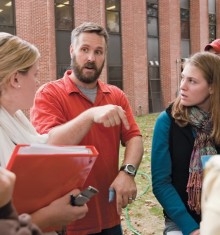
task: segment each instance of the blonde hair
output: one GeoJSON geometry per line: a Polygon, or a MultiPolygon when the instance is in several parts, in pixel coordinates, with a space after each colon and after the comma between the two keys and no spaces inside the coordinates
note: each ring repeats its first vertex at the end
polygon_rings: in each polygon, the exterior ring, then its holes
{"type": "Polygon", "coordinates": [[[33,66],[40,56],[39,50],[33,45],[30,43],[16,36],[4,32],[0,32],[0,93],[1,91],[3,86],[8,82],[11,75],[17,71],[23,73],[27,73],[29,69],[33,66]]]}
{"type": "MultiPolygon", "coordinates": [[[[211,85],[214,94],[210,94],[210,111],[213,124],[213,128],[211,136],[214,138],[216,144],[220,144],[220,114],[219,110],[220,98],[220,57],[212,53],[208,52],[198,52],[193,55],[186,61],[185,65],[188,64],[192,65],[198,68],[203,74],[205,79],[209,85],[211,85]]],[[[176,122],[180,126],[186,126],[189,122],[189,112],[191,107],[183,106],[180,102],[180,96],[176,98],[173,104],[172,111],[172,116],[176,122]]]]}

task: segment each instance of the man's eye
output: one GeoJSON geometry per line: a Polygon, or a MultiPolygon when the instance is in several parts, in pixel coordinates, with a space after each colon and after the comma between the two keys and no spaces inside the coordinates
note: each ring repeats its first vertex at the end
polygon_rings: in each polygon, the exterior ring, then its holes
{"type": "Polygon", "coordinates": [[[102,55],[103,53],[103,52],[99,50],[100,51],[96,51],[97,56],[98,55],[102,55]]]}
{"type": "Polygon", "coordinates": [[[86,48],[82,48],[83,53],[84,52],[88,52],[88,49],[86,48]]]}

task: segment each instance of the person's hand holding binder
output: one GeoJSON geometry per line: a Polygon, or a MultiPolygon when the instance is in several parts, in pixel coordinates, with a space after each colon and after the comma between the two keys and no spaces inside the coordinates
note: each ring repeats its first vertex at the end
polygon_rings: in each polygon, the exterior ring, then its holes
{"type": "Polygon", "coordinates": [[[80,193],[80,190],[76,189],[73,190],[62,197],[55,200],[45,207],[32,214],[32,220],[39,225],[42,229],[50,227],[57,227],[67,225],[71,223],[72,221],[83,218],[86,214],[88,212],[88,208],[86,204],[82,206],[72,206],[70,203],[70,195],[76,195],[80,193]],[[44,223],[40,218],[43,213],[48,219],[49,220],[44,220],[44,223]],[[43,223],[39,224],[40,220],[43,223]]]}

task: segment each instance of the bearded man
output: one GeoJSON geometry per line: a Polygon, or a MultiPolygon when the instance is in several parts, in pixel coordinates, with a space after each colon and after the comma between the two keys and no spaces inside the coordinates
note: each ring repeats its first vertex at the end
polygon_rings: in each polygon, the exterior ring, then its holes
{"type": "MultiPolygon", "coordinates": [[[[53,128],[70,120],[75,120],[75,126],[72,131],[75,133],[75,143],[81,145],[94,145],[98,151],[99,155],[92,170],[85,183],[85,187],[91,185],[98,189],[100,192],[87,203],[89,210],[86,216],[82,219],[69,225],[66,230],[68,235],[85,235],[89,234],[116,235],[122,235],[122,230],[120,220],[122,209],[135,200],[137,193],[137,188],[134,178],[137,170],[142,159],[143,149],[142,136],[132,113],[131,108],[124,92],[115,86],[103,83],[99,78],[104,65],[107,52],[108,35],[105,29],[100,25],[90,22],[85,22],[72,31],[70,48],[71,64],[71,70],[66,71],[63,78],[55,81],[50,82],[40,87],[35,98],[35,102],[31,112],[31,121],[39,133],[46,133],[53,128]],[[120,143],[126,147],[122,165],[119,169],[119,155],[120,143]],[[109,191],[115,193],[115,197],[109,201],[109,191]]],[[[58,172],[58,175],[63,172],[58,172]]]]}

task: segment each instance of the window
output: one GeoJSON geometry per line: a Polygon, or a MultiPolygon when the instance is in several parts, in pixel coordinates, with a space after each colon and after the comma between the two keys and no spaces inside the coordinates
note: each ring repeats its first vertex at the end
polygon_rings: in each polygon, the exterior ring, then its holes
{"type": "Polygon", "coordinates": [[[71,3],[73,1],[57,0],[56,1],[55,13],[56,23],[56,29],[63,30],[69,30],[71,31],[73,27],[73,7],[71,3]]]}
{"type": "Polygon", "coordinates": [[[119,28],[120,30],[119,23],[119,12],[115,12],[109,11],[107,13],[107,30],[112,33],[119,33],[119,28]]]}
{"type": "Polygon", "coordinates": [[[216,5],[215,7],[216,1],[214,0],[210,0],[208,1],[209,11],[209,42],[211,42],[216,39],[216,5]]]}
{"type": "Polygon", "coordinates": [[[15,34],[15,27],[14,10],[14,1],[6,0],[1,0],[0,3],[0,31],[3,32],[7,32],[13,34],[15,34]]]}
{"type": "Polygon", "coordinates": [[[209,42],[210,42],[216,39],[216,15],[214,14],[209,14],[209,42]]]}
{"type": "Polygon", "coordinates": [[[106,28],[109,34],[108,56],[107,60],[108,64],[107,63],[108,75],[108,83],[116,86],[120,88],[121,89],[123,89],[122,70],[122,58],[121,39],[120,18],[120,1],[118,0],[106,0],[106,28]]]}
{"type": "Polygon", "coordinates": [[[116,0],[107,0],[106,3],[106,17],[107,29],[109,33],[120,33],[120,1],[116,0]]]}
{"type": "Polygon", "coordinates": [[[154,3],[156,1],[151,1],[149,2],[148,0],[147,11],[147,16],[148,32],[148,36],[151,37],[158,37],[158,4],[154,3]]]}
{"type": "Polygon", "coordinates": [[[159,112],[162,110],[161,93],[160,73],[159,56],[159,40],[158,19],[158,0],[147,0],[147,15],[148,33],[147,31],[148,39],[148,44],[147,48],[148,58],[148,81],[149,87],[148,85],[149,97],[149,111],[150,113],[159,112]]]}
{"type": "Polygon", "coordinates": [[[189,4],[189,0],[181,0],[180,3],[180,11],[181,29],[181,57],[184,58],[188,58],[190,54],[190,15],[189,4]]]}
{"type": "Polygon", "coordinates": [[[149,0],[147,2],[147,15],[148,33],[147,31],[148,39],[148,59],[154,61],[159,61],[159,44],[158,37],[159,39],[158,20],[158,5],[157,0],[153,0],[149,1],[149,0]]]}
{"type": "Polygon", "coordinates": [[[57,69],[57,77],[58,79],[62,77],[63,77],[65,71],[70,68],[70,59],[69,48],[71,41],[71,33],[73,29],[74,25],[73,24],[74,20],[73,13],[73,0],[65,1],[67,0],[55,0],[55,17],[56,39],[56,47],[57,69]]]}
{"type": "Polygon", "coordinates": [[[182,7],[181,12],[181,38],[184,39],[188,39],[190,38],[190,34],[189,19],[189,10],[187,9],[183,9],[182,7]]]}

